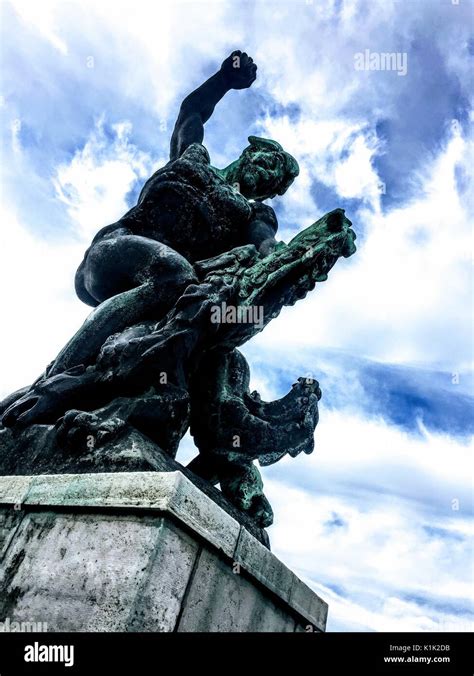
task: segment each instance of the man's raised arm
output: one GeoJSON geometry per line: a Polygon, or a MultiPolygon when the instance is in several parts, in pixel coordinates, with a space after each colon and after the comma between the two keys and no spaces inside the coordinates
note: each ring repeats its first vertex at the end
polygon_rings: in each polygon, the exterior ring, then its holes
{"type": "Polygon", "coordinates": [[[250,87],[256,78],[257,67],[252,58],[244,52],[237,50],[224,60],[218,72],[212,76],[183,100],[171,139],[170,150],[170,160],[177,159],[189,145],[196,142],[201,143],[204,136],[204,125],[213,113],[215,106],[230,89],[242,89],[250,87]]]}

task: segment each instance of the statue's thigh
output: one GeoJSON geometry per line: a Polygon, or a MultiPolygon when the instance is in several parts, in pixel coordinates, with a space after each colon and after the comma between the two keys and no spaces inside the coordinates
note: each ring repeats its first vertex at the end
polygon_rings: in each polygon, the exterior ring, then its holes
{"type": "Polygon", "coordinates": [[[190,263],[179,254],[164,244],[144,237],[132,235],[128,235],[100,241],[93,245],[88,254],[84,269],[85,288],[100,302],[112,296],[148,282],[153,279],[173,278],[180,283],[184,281],[190,283],[195,280],[194,271],[190,263]]]}

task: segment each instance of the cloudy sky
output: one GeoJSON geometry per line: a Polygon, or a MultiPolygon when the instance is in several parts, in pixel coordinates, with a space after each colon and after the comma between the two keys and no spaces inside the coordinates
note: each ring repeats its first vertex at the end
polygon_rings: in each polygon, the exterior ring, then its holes
{"type": "MultiPolygon", "coordinates": [[[[358,251],[351,259],[339,261],[328,281],[295,307],[287,310],[244,349],[253,371],[253,385],[267,399],[282,397],[300,374],[318,378],[323,391],[315,453],[263,469],[266,491],[275,509],[275,523],[270,530],[274,552],[330,603],[329,631],[467,630],[472,628],[472,471],[470,441],[473,426],[472,351],[472,138],[469,131],[474,41],[469,33],[474,5],[468,0],[292,0],[249,2],[41,1],[1,1],[1,106],[2,122],[0,278],[3,328],[0,337],[0,397],[34,380],[84,320],[89,310],[74,296],[73,275],[93,234],[132,207],[145,179],[166,161],[170,135],[181,99],[211,74],[234,48],[248,50],[260,68],[252,89],[228,94],[206,126],[205,142],[215,166],[224,166],[239,155],[251,133],[276,139],[299,160],[302,173],[286,195],[271,201],[279,217],[281,238],[286,240],[331,209],[344,207],[358,235],[358,251]],[[407,69],[356,70],[357,56],[394,52],[407,69]]],[[[186,439],[179,460],[193,457],[192,442],[186,439]]]]}

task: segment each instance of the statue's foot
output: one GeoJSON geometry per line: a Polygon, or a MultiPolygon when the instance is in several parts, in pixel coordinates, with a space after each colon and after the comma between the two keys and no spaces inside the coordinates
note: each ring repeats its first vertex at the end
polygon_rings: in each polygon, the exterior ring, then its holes
{"type": "Polygon", "coordinates": [[[85,412],[73,409],[69,411],[61,418],[57,422],[55,426],[56,430],[58,444],[62,447],[73,451],[76,453],[87,453],[91,451],[116,437],[125,429],[126,425],[125,421],[116,416],[107,416],[101,415],[96,412],[85,412]]]}
{"type": "Polygon", "coordinates": [[[274,516],[273,511],[269,502],[265,495],[262,493],[254,497],[252,501],[251,506],[248,513],[261,528],[269,527],[273,522],[274,516]]]}
{"type": "Polygon", "coordinates": [[[265,495],[261,491],[250,496],[244,491],[238,489],[234,491],[229,489],[229,485],[222,491],[233,505],[242,511],[247,513],[255,522],[258,527],[265,528],[273,524],[273,511],[269,502],[265,495]]]}
{"type": "Polygon", "coordinates": [[[255,465],[251,464],[246,467],[229,464],[220,473],[220,483],[223,494],[231,501],[234,506],[248,514],[253,518],[257,525],[263,528],[270,526],[273,522],[273,512],[269,503],[263,492],[263,482],[259,470],[255,465]]]}

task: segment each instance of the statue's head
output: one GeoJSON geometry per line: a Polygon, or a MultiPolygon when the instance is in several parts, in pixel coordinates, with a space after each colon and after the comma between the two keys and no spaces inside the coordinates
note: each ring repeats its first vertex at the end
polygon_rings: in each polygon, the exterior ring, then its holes
{"type": "Polygon", "coordinates": [[[226,178],[230,183],[237,184],[241,193],[247,198],[261,201],[275,196],[284,194],[299,173],[299,168],[297,162],[290,154],[286,152],[278,142],[268,139],[249,136],[248,140],[250,144],[242,153],[239,159],[231,165],[226,178]]]}

